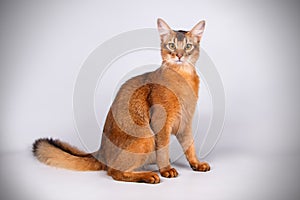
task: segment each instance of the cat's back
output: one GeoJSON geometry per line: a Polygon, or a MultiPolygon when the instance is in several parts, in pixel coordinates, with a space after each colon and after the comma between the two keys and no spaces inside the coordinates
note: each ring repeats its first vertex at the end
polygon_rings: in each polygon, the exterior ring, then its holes
{"type": "MultiPolygon", "coordinates": [[[[122,101],[124,102],[125,99],[129,100],[135,92],[141,88],[148,88],[148,91],[152,93],[151,88],[154,85],[159,86],[166,89],[171,91],[179,98],[185,101],[189,104],[193,102],[197,101],[198,95],[198,90],[199,80],[197,74],[192,76],[191,80],[187,79],[186,77],[179,73],[169,68],[161,67],[154,71],[149,72],[133,77],[125,82],[120,88],[115,99],[115,102],[122,101]]],[[[165,90],[160,90],[159,92],[163,93],[165,90]]]]}
{"type": "Polygon", "coordinates": [[[154,72],[146,72],[146,73],[139,75],[133,77],[128,80],[122,84],[118,92],[115,100],[116,100],[123,96],[127,96],[130,94],[131,94],[139,88],[144,86],[150,82],[151,82],[150,79],[151,81],[150,77],[152,77],[154,72]]]}

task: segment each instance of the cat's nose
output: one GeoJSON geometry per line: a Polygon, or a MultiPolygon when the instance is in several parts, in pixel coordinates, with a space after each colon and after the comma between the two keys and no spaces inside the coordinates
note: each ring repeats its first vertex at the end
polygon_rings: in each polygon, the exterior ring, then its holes
{"type": "Polygon", "coordinates": [[[179,53],[176,54],[176,56],[178,57],[179,61],[183,55],[179,53]]]}

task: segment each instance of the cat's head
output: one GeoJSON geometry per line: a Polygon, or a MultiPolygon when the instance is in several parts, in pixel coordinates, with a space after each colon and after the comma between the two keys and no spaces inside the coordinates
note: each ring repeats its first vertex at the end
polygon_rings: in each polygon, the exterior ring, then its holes
{"type": "Polygon", "coordinates": [[[205,26],[205,21],[201,21],[197,24],[189,31],[181,31],[183,30],[176,31],[171,29],[166,22],[161,19],[157,19],[158,30],[160,35],[161,41],[161,52],[162,58],[164,63],[172,65],[183,65],[188,64],[195,65],[196,62],[199,56],[199,45],[205,26]]]}

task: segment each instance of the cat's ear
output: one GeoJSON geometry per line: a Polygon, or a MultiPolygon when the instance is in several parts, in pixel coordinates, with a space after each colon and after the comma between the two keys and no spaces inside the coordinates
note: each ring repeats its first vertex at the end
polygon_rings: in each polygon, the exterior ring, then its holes
{"type": "Polygon", "coordinates": [[[197,38],[198,42],[200,41],[204,31],[205,27],[205,21],[203,20],[201,21],[194,26],[190,32],[192,35],[193,36],[197,38]]]}
{"type": "Polygon", "coordinates": [[[160,35],[162,41],[165,40],[166,36],[168,36],[172,31],[171,29],[165,21],[159,18],[158,17],[157,22],[158,31],[160,35]]]}

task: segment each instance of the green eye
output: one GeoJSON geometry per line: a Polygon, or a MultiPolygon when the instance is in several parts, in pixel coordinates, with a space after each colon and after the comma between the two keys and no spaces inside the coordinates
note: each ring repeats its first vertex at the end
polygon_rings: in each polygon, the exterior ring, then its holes
{"type": "Polygon", "coordinates": [[[170,50],[175,50],[176,48],[175,44],[173,43],[168,43],[168,46],[170,50]]]}
{"type": "Polygon", "coordinates": [[[186,44],[185,50],[186,49],[187,50],[191,50],[193,46],[192,44],[186,44]]]}

